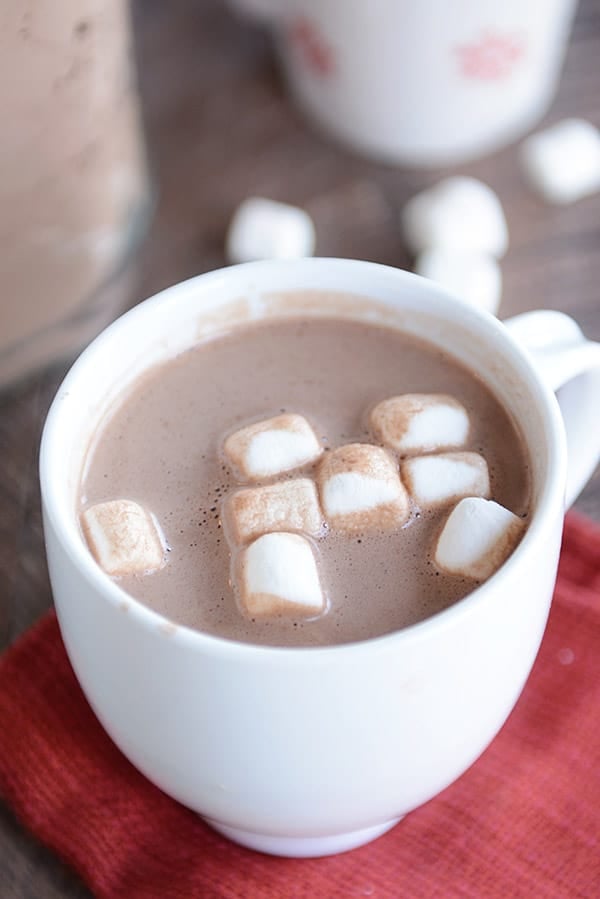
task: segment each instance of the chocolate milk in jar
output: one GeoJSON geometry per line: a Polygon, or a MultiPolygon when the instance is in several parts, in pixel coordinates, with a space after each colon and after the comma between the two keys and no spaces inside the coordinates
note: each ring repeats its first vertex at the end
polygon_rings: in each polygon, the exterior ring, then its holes
{"type": "Polygon", "coordinates": [[[131,255],[142,236],[149,212],[149,190],[130,46],[129,3],[120,0],[3,0],[0,11],[0,112],[4,125],[0,148],[0,387],[54,360],[72,355],[118,314],[131,297],[131,255]]]}

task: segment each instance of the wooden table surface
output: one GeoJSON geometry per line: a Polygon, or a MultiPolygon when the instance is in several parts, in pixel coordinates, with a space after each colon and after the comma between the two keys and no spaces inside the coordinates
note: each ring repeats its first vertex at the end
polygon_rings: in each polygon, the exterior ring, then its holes
{"type": "MultiPolygon", "coordinates": [[[[401,267],[410,266],[398,226],[398,212],[408,197],[446,172],[409,170],[370,163],[334,146],[312,130],[286,98],[267,38],[260,30],[234,17],[220,0],[140,0],[134,6],[141,85],[150,148],[160,193],[156,218],[142,254],[142,274],[138,300],[174,282],[224,264],[224,234],[232,211],[246,194],[259,194],[305,206],[316,220],[319,254],[362,258],[401,267]]],[[[451,170],[480,177],[498,191],[507,215],[511,245],[503,264],[504,288],[501,317],[541,306],[571,312],[589,336],[600,341],[600,195],[564,208],[546,206],[522,184],[514,146],[482,161],[451,170]]],[[[0,398],[0,651],[52,605],[42,545],[36,452],[45,412],[67,366],[61,365],[0,398]]],[[[22,829],[10,810],[0,804],[0,897],[83,897],[91,895],[77,877],[22,829]]],[[[600,126],[600,0],[581,0],[559,94],[547,119],[551,122],[568,115],[584,116],[600,126]]],[[[577,507],[600,522],[600,476],[598,472],[577,503],[577,507]]]]}

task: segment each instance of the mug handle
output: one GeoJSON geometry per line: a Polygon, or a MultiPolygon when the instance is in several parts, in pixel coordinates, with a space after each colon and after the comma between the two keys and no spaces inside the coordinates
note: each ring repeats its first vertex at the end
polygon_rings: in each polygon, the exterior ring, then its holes
{"type": "Polygon", "coordinates": [[[530,358],[541,378],[557,396],[566,431],[568,454],[568,468],[566,492],[566,508],[572,505],[592,475],[600,458],[600,343],[587,340],[576,322],[566,314],[550,310],[539,310],[518,315],[503,322],[513,337],[530,358]]]}

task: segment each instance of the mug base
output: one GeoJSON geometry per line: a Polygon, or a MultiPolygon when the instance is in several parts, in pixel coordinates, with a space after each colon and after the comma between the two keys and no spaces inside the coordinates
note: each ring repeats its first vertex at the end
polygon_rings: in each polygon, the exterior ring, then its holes
{"type": "Polygon", "coordinates": [[[368,828],[323,837],[290,837],[261,834],[225,825],[208,818],[203,818],[212,828],[232,841],[250,849],[272,855],[287,857],[306,858],[327,856],[345,852],[361,846],[377,838],[395,826],[402,819],[400,817],[368,828]]]}
{"type": "Polygon", "coordinates": [[[556,81],[550,83],[542,94],[531,99],[529,103],[507,122],[471,136],[455,129],[450,140],[434,133],[426,135],[418,142],[412,133],[399,135],[393,133],[382,136],[371,128],[356,129],[356,122],[359,117],[335,116],[326,106],[328,96],[319,90],[313,93],[312,84],[306,89],[303,76],[299,76],[287,66],[286,77],[288,89],[296,104],[316,129],[338,146],[377,163],[424,170],[466,164],[487,157],[512,145],[526,136],[544,117],[556,93],[556,81]]]}

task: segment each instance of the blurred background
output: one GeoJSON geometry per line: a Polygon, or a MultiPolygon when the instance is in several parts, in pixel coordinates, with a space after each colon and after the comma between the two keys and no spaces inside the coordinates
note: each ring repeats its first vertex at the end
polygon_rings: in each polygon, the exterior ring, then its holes
{"type": "MultiPolygon", "coordinates": [[[[404,246],[398,217],[405,202],[418,191],[448,174],[468,174],[483,180],[498,192],[506,213],[511,246],[503,264],[504,285],[501,318],[524,309],[543,307],[565,309],[577,295],[578,319],[590,337],[599,338],[597,282],[600,262],[593,258],[600,245],[600,204],[596,196],[567,207],[550,207],[525,187],[514,145],[483,159],[449,168],[420,169],[374,163],[324,138],[289,100],[267,31],[247,19],[237,18],[224,3],[172,1],[167,10],[162,3],[135,3],[141,88],[151,155],[160,191],[158,212],[144,252],[144,295],[182,278],[225,264],[224,243],[228,223],[237,205],[247,195],[260,195],[302,206],[313,216],[317,233],[316,254],[356,257],[410,269],[411,260],[404,246]],[[177,53],[165,52],[169,46],[177,47],[177,53]]],[[[600,0],[582,0],[577,11],[558,94],[542,124],[577,114],[600,125],[600,0]]]]}

